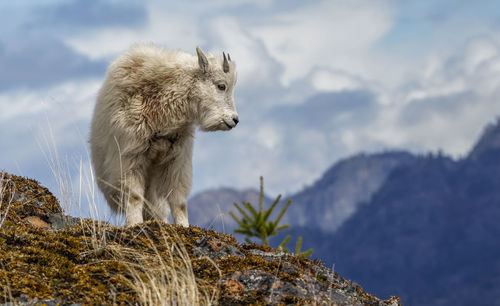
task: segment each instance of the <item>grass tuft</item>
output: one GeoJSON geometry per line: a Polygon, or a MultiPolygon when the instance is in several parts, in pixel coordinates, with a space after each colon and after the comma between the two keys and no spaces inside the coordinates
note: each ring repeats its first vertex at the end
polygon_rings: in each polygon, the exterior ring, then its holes
{"type": "MultiPolygon", "coordinates": [[[[55,179],[58,191],[61,196],[62,206],[66,212],[73,211],[76,206],[81,211],[85,202],[93,220],[80,219],[81,232],[85,246],[80,252],[80,256],[88,260],[94,258],[97,262],[104,258],[112,258],[117,265],[125,267],[125,273],[128,286],[136,298],[137,303],[141,305],[211,305],[215,303],[218,297],[215,288],[204,283],[195,277],[191,260],[181,239],[175,236],[175,233],[162,230],[160,237],[152,237],[149,231],[142,225],[138,225],[139,231],[135,237],[129,237],[124,241],[116,241],[116,228],[105,222],[100,221],[99,207],[107,203],[103,203],[103,197],[99,195],[96,180],[90,160],[90,155],[86,149],[86,158],[80,157],[76,167],[70,167],[67,159],[62,159],[58,152],[56,142],[49,123],[49,135],[44,137],[43,145],[40,145],[55,179]],[[144,234],[149,242],[149,251],[134,246],[143,243],[144,234]],[[77,169],[76,184],[73,180],[75,169],[77,169]],[[156,246],[161,245],[161,252],[156,246]],[[113,235],[113,239],[108,238],[113,235]]],[[[117,215],[116,224],[121,220],[117,215]]],[[[123,193],[121,186],[116,187],[123,193]]],[[[111,299],[117,298],[111,293],[111,299]]],[[[122,227],[123,232],[129,230],[122,227]]]]}

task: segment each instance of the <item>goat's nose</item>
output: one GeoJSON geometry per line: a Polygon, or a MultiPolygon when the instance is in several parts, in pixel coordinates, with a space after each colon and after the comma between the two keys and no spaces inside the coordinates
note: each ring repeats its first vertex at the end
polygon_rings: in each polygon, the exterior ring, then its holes
{"type": "Polygon", "coordinates": [[[233,117],[233,119],[232,117],[233,121],[235,124],[236,126],[239,122],[239,121],[238,117],[233,117]]]}

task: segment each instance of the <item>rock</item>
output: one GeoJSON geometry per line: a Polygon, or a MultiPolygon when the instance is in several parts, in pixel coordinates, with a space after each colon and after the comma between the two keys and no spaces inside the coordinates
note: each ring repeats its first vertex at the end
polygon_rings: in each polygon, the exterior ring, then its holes
{"type": "Polygon", "coordinates": [[[176,226],[157,221],[151,221],[131,227],[114,227],[105,222],[64,216],[57,200],[47,189],[42,187],[35,181],[3,173],[0,182],[0,216],[4,221],[0,225],[0,305],[80,305],[93,304],[105,305],[124,304],[217,304],[230,305],[295,304],[304,305],[317,304],[340,305],[401,305],[397,297],[384,301],[364,292],[360,286],[343,278],[317,261],[307,260],[266,247],[253,244],[240,244],[232,236],[192,226],[188,227],[176,226]]]}
{"type": "Polygon", "coordinates": [[[242,295],[245,291],[245,289],[243,285],[238,281],[234,279],[230,278],[223,281],[223,290],[225,290],[229,295],[236,296],[242,295]]]}
{"type": "Polygon", "coordinates": [[[50,229],[52,225],[42,220],[37,216],[27,216],[29,217],[25,217],[23,220],[27,222],[31,225],[37,228],[46,229],[50,229]]]}
{"type": "Polygon", "coordinates": [[[39,217],[43,222],[48,222],[48,214],[62,214],[62,209],[58,201],[47,188],[41,186],[37,181],[9,174],[5,172],[0,172],[0,194],[2,206],[0,206],[0,224],[4,222],[9,222],[16,223],[27,217],[39,217]]]}
{"type": "Polygon", "coordinates": [[[59,229],[67,227],[71,227],[77,225],[81,222],[81,218],[76,218],[69,216],[65,216],[61,214],[48,214],[48,218],[50,222],[53,229],[59,229]]]}
{"type": "Polygon", "coordinates": [[[194,245],[197,246],[193,250],[193,255],[199,258],[203,256],[207,256],[212,259],[217,259],[229,256],[236,256],[244,258],[246,256],[235,247],[227,244],[217,239],[205,237],[203,237],[195,241],[194,245]]]}
{"type": "Polygon", "coordinates": [[[231,284],[235,284],[232,289],[238,286],[238,294],[230,293],[232,295],[237,295],[246,294],[247,296],[254,295],[263,295],[268,303],[277,303],[291,299],[298,298],[296,297],[311,299],[311,296],[307,296],[306,291],[288,282],[282,281],[277,277],[269,273],[259,270],[248,270],[243,272],[238,271],[222,280],[224,284],[230,283],[231,284]]]}

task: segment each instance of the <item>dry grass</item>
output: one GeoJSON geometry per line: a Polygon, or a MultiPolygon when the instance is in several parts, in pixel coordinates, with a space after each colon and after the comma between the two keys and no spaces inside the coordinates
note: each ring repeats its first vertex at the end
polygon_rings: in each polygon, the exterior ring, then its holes
{"type": "Polygon", "coordinates": [[[9,183],[9,179],[6,179],[6,173],[2,171],[0,175],[0,227],[3,227],[2,226],[5,221],[12,203],[14,196],[15,193],[10,191],[12,191],[12,187],[9,183]],[[4,201],[4,196],[6,191],[9,191],[10,197],[4,201]],[[4,213],[2,215],[2,211],[3,209],[4,213]],[[5,207],[1,207],[4,206],[5,204],[5,207]]]}
{"type": "Polygon", "coordinates": [[[58,152],[55,138],[52,127],[48,121],[47,126],[48,135],[42,133],[42,142],[38,141],[38,144],[46,160],[50,170],[55,179],[60,202],[63,207],[64,211],[71,211],[71,208],[75,205],[77,197],[76,191],[72,182],[71,172],[69,167],[69,163],[67,160],[63,161],[58,152]]]}
{"type": "Polygon", "coordinates": [[[160,253],[156,247],[153,254],[143,253],[138,253],[132,249],[131,253],[127,254],[123,251],[119,252],[118,256],[125,256],[122,261],[127,263],[128,270],[133,279],[131,286],[137,294],[138,300],[141,305],[213,305],[218,297],[216,291],[195,278],[190,258],[180,239],[171,236],[162,231],[161,243],[165,245],[169,251],[160,253]],[[127,259],[127,255],[132,256],[133,260],[127,259]]]}
{"type": "MultiPolygon", "coordinates": [[[[77,183],[74,184],[68,162],[63,162],[58,152],[52,130],[49,125],[49,136],[44,137],[44,143],[41,147],[57,184],[63,209],[67,212],[72,210],[76,206],[81,211],[83,203],[87,203],[91,218],[96,222],[80,222],[86,236],[87,250],[83,252],[82,257],[103,252],[109,252],[119,261],[126,264],[128,273],[131,277],[130,288],[135,292],[140,305],[213,305],[217,300],[218,296],[213,287],[207,286],[200,280],[195,277],[189,256],[181,240],[165,232],[162,233],[162,237],[154,237],[156,241],[161,240],[163,247],[168,252],[160,252],[155,247],[153,254],[120,245],[108,243],[106,234],[111,226],[106,222],[99,221],[99,206],[106,205],[98,194],[95,176],[91,165],[88,151],[86,150],[86,163],[83,157],[79,157],[77,183]]],[[[123,192],[123,187],[115,187],[123,192]]],[[[146,231],[142,231],[143,235],[147,235],[146,231]]]]}

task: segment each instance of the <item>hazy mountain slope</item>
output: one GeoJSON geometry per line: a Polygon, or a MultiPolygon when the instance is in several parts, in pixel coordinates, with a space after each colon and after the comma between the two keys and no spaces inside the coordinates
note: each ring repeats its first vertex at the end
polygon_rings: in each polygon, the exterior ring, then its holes
{"type": "Polygon", "coordinates": [[[415,158],[407,152],[399,152],[395,151],[375,154],[361,154],[342,160],[326,171],[319,180],[299,193],[289,196],[294,202],[285,217],[285,221],[294,225],[318,228],[327,232],[333,232],[356,211],[360,204],[368,201],[384,182],[386,178],[392,170],[399,165],[411,163],[415,158]]]}
{"type": "Polygon", "coordinates": [[[482,153],[487,151],[490,149],[496,149],[500,148],[500,117],[496,123],[489,124],[485,129],[482,135],[469,154],[468,159],[471,160],[475,160],[480,157],[482,153]]]}
{"type": "Polygon", "coordinates": [[[397,293],[409,305],[493,305],[500,300],[500,197],[500,124],[488,128],[469,158],[456,162],[442,156],[421,157],[413,164],[395,169],[367,206],[363,206],[331,236],[322,237],[322,243],[307,234],[308,245],[323,245],[314,251],[316,256],[328,258],[329,263],[335,263],[335,269],[356,281],[364,283],[368,290],[382,296],[397,293]]]}
{"type": "MultiPolygon", "coordinates": [[[[213,229],[218,231],[232,234],[234,228],[237,228],[236,223],[228,213],[230,210],[237,211],[233,205],[234,201],[240,203],[243,201],[247,201],[255,205],[258,205],[259,197],[259,191],[251,189],[240,191],[229,188],[220,188],[202,192],[195,195],[188,199],[188,210],[190,223],[201,227],[213,229]]],[[[263,201],[268,204],[270,201],[266,196],[263,201]]]]}
{"type": "MultiPolygon", "coordinates": [[[[360,154],[337,163],[324,173],[318,181],[298,193],[283,197],[283,199],[292,199],[293,201],[283,221],[294,226],[312,226],[330,232],[339,227],[351,214],[355,212],[360,203],[368,201],[373,193],[380,187],[392,169],[399,165],[411,163],[415,158],[407,152],[399,152],[395,151],[375,154],[360,154]]],[[[203,227],[211,227],[221,231],[231,232],[236,225],[228,213],[230,209],[234,210],[233,202],[248,201],[256,205],[258,201],[259,191],[251,189],[243,191],[228,188],[220,188],[199,193],[190,198],[188,207],[189,211],[190,222],[203,227]],[[206,206],[211,207],[207,212],[206,206]]],[[[265,202],[269,203],[270,199],[266,198],[265,202]]]]}

